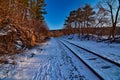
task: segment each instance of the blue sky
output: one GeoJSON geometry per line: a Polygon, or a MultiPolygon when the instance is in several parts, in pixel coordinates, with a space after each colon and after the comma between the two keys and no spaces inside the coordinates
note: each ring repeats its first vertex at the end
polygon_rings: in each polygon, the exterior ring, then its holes
{"type": "Polygon", "coordinates": [[[80,7],[85,5],[86,4],[91,4],[92,6],[96,6],[94,5],[99,1],[97,0],[45,0],[46,5],[47,3],[46,10],[48,14],[45,15],[45,19],[48,26],[50,30],[58,29],[62,29],[63,27],[64,22],[66,18],[69,14],[70,11],[78,9],[80,7]]]}

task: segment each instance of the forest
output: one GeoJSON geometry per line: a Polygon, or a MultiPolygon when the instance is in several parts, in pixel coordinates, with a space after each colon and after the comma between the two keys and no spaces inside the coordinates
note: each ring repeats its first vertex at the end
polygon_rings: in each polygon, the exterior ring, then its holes
{"type": "Polygon", "coordinates": [[[26,49],[26,48],[30,48],[40,43],[46,41],[44,40],[48,33],[48,27],[44,19],[44,14],[46,14],[45,8],[46,4],[45,4],[44,0],[0,0],[0,54],[8,54],[17,53],[22,51],[26,49]]]}
{"type": "MultiPolygon", "coordinates": [[[[112,41],[110,42],[115,41],[116,37],[114,37],[120,34],[120,24],[119,26],[120,21],[120,17],[119,13],[120,9],[120,0],[114,0],[116,1],[110,0],[102,0],[98,2],[95,7],[91,7],[93,6],[89,4],[87,4],[75,10],[72,10],[66,18],[64,23],[64,27],[63,30],[60,30],[56,31],[58,30],[51,31],[53,36],[57,36],[73,34],[78,33],[80,37],[81,34],[85,36],[84,37],[88,38],[90,37],[89,35],[106,36],[109,38],[106,40],[112,41]],[[59,33],[58,35],[55,33],[59,33]]],[[[119,38],[118,36],[117,39],[119,38]]]]}

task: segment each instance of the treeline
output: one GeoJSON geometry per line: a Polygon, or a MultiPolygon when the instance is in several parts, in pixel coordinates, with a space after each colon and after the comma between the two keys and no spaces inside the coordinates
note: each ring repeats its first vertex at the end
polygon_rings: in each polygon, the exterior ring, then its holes
{"type": "MultiPolygon", "coordinates": [[[[94,36],[95,35],[97,40],[97,37],[108,36],[109,35],[109,33],[112,27],[90,27],[90,28],[81,28],[80,30],[82,30],[84,34],[83,35],[81,34],[78,37],[80,38],[80,36],[82,37],[82,36],[86,36],[85,34],[87,34],[87,33],[90,34],[90,36],[94,36]],[[88,32],[85,31],[88,31],[88,32]],[[81,36],[82,35],[82,36],[81,36]]],[[[79,28],[71,28],[71,30],[70,29],[68,30],[68,29],[58,29],[58,30],[51,30],[49,34],[50,37],[60,37],[60,36],[64,36],[64,35],[70,35],[70,34],[73,34],[73,36],[72,37],[74,37],[74,34],[79,34],[79,28]]],[[[116,30],[115,30],[115,35],[120,35],[120,27],[116,27],[116,30]]]]}
{"type": "Polygon", "coordinates": [[[80,7],[76,10],[71,11],[69,15],[65,21],[64,25],[64,29],[67,31],[71,32],[73,34],[75,32],[73,28],[77,28],[79,30],[79,34],[86,35],[92,34],[89,32],[93,32],[89,30],[92,30],[92,28],[98,28],[98,29],[96,33],[98,33],[102,34],[102,31],[99,30],[101,26],[102,27],[111,27],[108,33],[109,35],[108,34],[108,39],[114,40],[115,39],[116,29],[117,26],[119,22],[119,18],[120,6],[120,0],[100,0],[102,1],[98,2],[96,7],[94,8],[91,7],[91,5],[87,4],[83,7],[80,7]]]}
{"type": "Polygon", "coordinates": [[[46,14],[45,8],[46,4],[45,4],[44,0],[0,0],[0,54],[9,53],[15,53],[24,50],[25,48],[29,48],[38,44],[39,43],[43,42],[48,33],[48,29],[47,25],[44,20],[44,14],[46,14]]]}

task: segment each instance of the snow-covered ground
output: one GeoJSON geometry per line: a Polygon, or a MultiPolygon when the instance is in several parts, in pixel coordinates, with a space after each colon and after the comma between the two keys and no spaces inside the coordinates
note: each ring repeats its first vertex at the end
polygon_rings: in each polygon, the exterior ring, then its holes
{"type": "MultiPolygon", "coordinates": [[[[57,39],[51,38],[50,40],[45,43],[41,44],[41,45],[34,48],[30,50],[28,50],[23,53],[10,56],[7,56],[8,62],[6,63],[8,64],[0,63],[0,80],[98,80],[98,79],[88,68],[73,55],[70,51],[57,41],[57,39]]],[[[120,63],[120,44],[115,43],[107,45],[109,44],[102,42],[98,43],[94,41],[90,40],[82,41],[78,39],[76,37],[73,39],[69,39],[69,41],[86,48],[93,51],[97,52],[119,63],[120,63]]],[[[67,38],[65,35],[64,37],[60,37],[59,39],[65,39],[67,38]]],[[[1,58],[7,57],[6,56],[2,56],[1,58]]]]}
{"type": "Polygon", "coordinates": [[[10,57],[8,57],[8,64],[3,64],[3,62],[0,66],[0,80],[93,80],[97,79],[97,77],[93,75],[94,74],[90,71],[72,55],[69,55],[70,52],[66,49],[63,48],[63,46],[58,44],[55,39],[52,38],[51,40],[45,43],[44,43],[40,46],[38,46],[21,54],[14,55],[10,57]],[[13,63],[14,61],[14,65],[13,63]],[[87,74],[86,72],[87,70],[87,74]]]}

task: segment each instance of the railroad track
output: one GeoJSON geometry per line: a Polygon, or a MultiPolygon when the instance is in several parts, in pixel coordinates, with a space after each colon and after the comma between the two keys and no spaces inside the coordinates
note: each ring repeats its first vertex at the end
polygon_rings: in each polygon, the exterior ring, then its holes
{"type": "Polygon", "coordinates": [[[79,46],[74,44],[67,41],[59,41],[67,48],[80,60],[95,74],[100,80],[120,80],[120,65],[115,62],[105,58],[106,57],[103,57],[93,52],[83,48],[79,46]],[[82,50],[83,52],[83,53],[81,52],[82,50]]]}
{"type": "Polygon", "coordinates": [[[60,40],[60,44],[61,43],[70,50],[73,54],[74,55],[87,67],[91,72],[92,70],[92,72],[98,79],[99,80],[105,80],[101,77],[103,76],[101,76],[93,69],[83,60],[72,50],[62,42],[60,40]]]}
{"type": "Polygon", "coordinates": [[[114,61],[104,56],[100,55],[100,54],[87,49],[75,44],[70,42],[66,40],[64,40],[64,41],[69,43],[80,48],[81,49],[82,49],[92,54],[102,58],[114,64],[115,64],[115,65],[120,67],[120,63],[114,61]]]}

